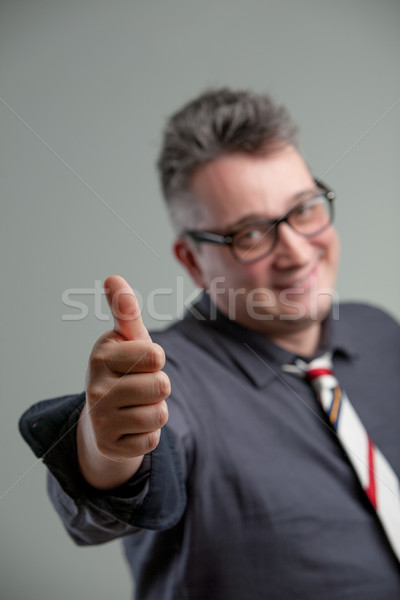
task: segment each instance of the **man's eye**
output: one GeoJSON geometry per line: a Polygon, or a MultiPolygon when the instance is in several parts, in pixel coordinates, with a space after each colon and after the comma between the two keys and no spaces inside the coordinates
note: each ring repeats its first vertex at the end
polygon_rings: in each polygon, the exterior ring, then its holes
{"type": "Polygon", "coordinates": [[[311,198],[301,204],[296,208],[295,213],[298,216],[305,216],[309,215],[314,212],[316,208],[320,205],[321,201],[319,197],[314,197],[316,198],[311,198]]]}
{"type": "Polygon", "coordinates": [[[259,228],[249,228],[237,234],[236,240],[236,244],[242,248],[246,247],[249,248],[253,247],[264,239],[265,239],[265,231],[259,228]]]}
{"type": "Polygon", "coordinates": [[[252,240],[257,240],[262,234],[260,230],[258,229],[250,229],[242,233],[242,235],[243,239],[252,240]]]}
{"type": "Polygon", "coordinates": [[[309,202],[307,202],[302,204],[297,207],[296,212],[298,215],[302,215],[306,213],[311,209],[313,208],[313,204],[309,202]]]}

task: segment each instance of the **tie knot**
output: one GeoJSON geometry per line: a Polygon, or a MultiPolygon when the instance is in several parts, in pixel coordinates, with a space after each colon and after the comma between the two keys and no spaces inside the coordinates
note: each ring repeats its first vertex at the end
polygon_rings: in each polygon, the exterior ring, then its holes
{"type": "Polygon", "coordinates": [[[333,366],[331,353],[327,353],[307,363],[307,362],[300,358],[295,359],[294,364],[283,365],[283,370],[302,376],[311,382],[325,375],[333,376],[333,366]]]}
{"type": "Polygon", "coordinates": [[[305,373],[306,378],[317,393],[319,399],[322,403],[331,402],[335,388],[339,389],[338,382],[334,375],[333,370],[332,357],[330,353],[328,353],[308,363],[305,373]]]}
{"type": "Polygon", "coordinates": [[[330,368],[313,366],[312,363],[310,363],[305,373],[306,378],[310,381],[316,380],[315,379],[325,375],[333,375],[333,370],[330,368]]]}

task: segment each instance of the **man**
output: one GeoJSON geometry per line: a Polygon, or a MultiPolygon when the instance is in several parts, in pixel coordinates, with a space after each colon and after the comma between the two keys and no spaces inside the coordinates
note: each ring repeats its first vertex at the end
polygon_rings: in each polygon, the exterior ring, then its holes
{"type": "Polygon", "coordinates": [[[137,599],[340,599],[393,599],[400,595],[400,572],[398,560],[349,459],[307,381],[284,368],[330,351],[336,374],[369,432],[398,475],[400,471],[399,404],[400,377],[394,357],[400,354],[399,328],[384,312],[362,305],[341,305],[339,315],[332,305],[339,255],[339,239],[332,225],[334,194],[321,182],[315,181],[296,147],[295,130],[286,112],[265,96],[223,89],[205,93],[173,116],[168,123],[159,163],[163,189],[177,234],[174,250],[177,258],[205,293],[184,319],[164,332],[148,335],[131,288],[121,277],[108,277],[104,285],[116,326],[97,341],[90,356],[85,394],[55,399],[31,408],[21,420],[21,431],[37,455],[43,457],[50,470],[49,487],[51,498],[70,534],[78,544],[94,544],[121,537],[135,581],[137,599]]]}

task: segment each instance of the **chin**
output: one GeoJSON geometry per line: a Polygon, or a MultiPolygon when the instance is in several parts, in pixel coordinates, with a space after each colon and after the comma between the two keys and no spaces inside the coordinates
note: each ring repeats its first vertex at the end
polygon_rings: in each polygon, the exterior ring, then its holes
{"type": "Polygon", "coordinates": [[[302,296],[294,294],[289,294],[284,297],[284,301],[279,303],[278,311],[282,320],[321,321],[325,318],[331,309],[332,303],[336,300],[337,294],[333,287],[329,287],[323,288],[319,287],[318,289],[311,290],[306,294],[302,296]]]}

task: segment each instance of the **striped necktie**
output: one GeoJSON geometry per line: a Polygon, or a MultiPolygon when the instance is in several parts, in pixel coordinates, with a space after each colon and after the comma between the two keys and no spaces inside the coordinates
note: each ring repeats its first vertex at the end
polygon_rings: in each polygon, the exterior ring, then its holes
{"type": "Polygon", "coordinates": [[[334,375],[331,354],[328,353],[308,363],[296,358],[295,364],[282,366],[285,371],[304,376],[309,381],[337,436],[371,504],[375,510],[388,540],[395,554],[400,562],[400,484],[399,479],[386,459],[377,447],[372,442],[363,424],[349,400],[345,391],[340,388],[338,381],[334,375]]]}

